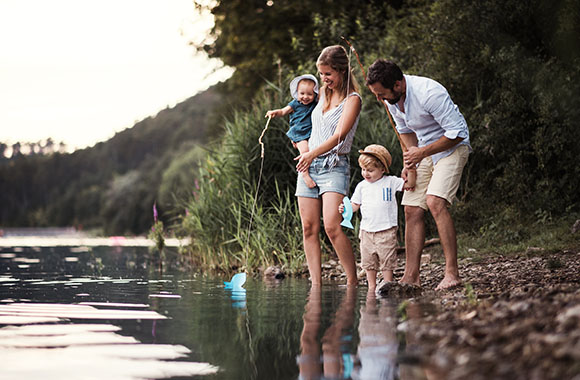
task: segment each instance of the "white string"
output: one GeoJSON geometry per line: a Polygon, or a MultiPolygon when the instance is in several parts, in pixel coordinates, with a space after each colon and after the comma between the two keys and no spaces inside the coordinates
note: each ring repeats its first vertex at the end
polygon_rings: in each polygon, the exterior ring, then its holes
{"type": "Polygon", "coordinates": [[[249,241],[252,224],[259,191],[263,170],[265,152],[264,143],[261,141],[268,127],[272,116],[268,116],[268,119],[264,128],[258,140],[261,147],[261,162],[258,182],[254,199],[253,205],[252,207],[250,220],[247,232],[246,246],[245,253],[245,265],[247,270],[247,262],[249,250],[249,241]]]}

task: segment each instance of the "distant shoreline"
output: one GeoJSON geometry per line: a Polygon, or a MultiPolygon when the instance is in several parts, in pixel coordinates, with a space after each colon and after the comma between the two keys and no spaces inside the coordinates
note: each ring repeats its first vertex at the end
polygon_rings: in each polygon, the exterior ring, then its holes
{"type": "MultiPolygon", "coordinates": [[[[149,247],[156,246],[154,242],[144,237],[126,237],[122,236],[102,237],[85,237],[67,236],[63,237],[53,236],[11,236],[7,237],[0,237],[0,248],[21,247],[95,247],[102,246],[113,247],[117,246],[124,247],[149,247]]],[[[165,241],[165,246],[170,247],[178,247],[190,244],[189,239],[166,238],[165,241]]]]}

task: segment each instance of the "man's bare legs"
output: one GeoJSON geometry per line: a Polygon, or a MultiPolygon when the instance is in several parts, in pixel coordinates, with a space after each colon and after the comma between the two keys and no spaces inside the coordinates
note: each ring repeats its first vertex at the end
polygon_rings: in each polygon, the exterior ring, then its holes
{"type": "Polygon", "coordinates": [[[310,275],[312,286],[321,286],[321,250],[319,237],[320,227],[321,199],[302,197],[298,197],[299,210],[301,218],[303,230],[303,241],[304,249],[310,275]]]}
{"type": "Polygon", "coordinates": [[[405,253],[406,257],[404,274],[400,281],[401,283],[405,283],[420,286],[420,263],[421,253],[424,247],[425,233],[424,216],[425,212],[422,208],[415,206],[405,206],[405,253]]]}
{"type": "Polygon", "coordinates": [[[443,279],[435,290],[441,290],[453,287],[459,285],[461,282],[459,275],[457,259],[457,246],[456,233],[453,221],[447,206],[449,205],[445,199],[431,195],[427,195],[427,204],[431,213],[435,220],[442,247],[444,252],[445,260],[445,274],[443,279]]]}
{"type": "MultiPolygon", "coordinates": [[[[303,154],[309,151],[308,140],[303,140],[295,143],[295,147],[299,150],[300,154],[303,154]]],[[[305,171],[299,174],[302,175],[302,176],[305,183],[309,188],[313,188],[317,185],[314,181],[310,176],[308,171],[305,171]]]]}
{"type": "Polygon", "coordinates": [[[338,208],[345,195],[333,192],[327,192],[322,195],[323,203],[323,217],[325,230],[330,240],[347,275],[347,285],[355,285],[358,283],[356,271],[356,265],[351,243],[340,225],[342,218],[341,214],[338,212],[338,208]]]}

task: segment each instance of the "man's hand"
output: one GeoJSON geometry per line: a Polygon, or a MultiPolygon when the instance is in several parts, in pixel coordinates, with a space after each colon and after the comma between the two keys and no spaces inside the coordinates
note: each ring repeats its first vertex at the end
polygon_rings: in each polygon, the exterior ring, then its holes
{"type": "Polygon", "coordinates": [[[419,162],[425,157],[424,154],[424,150],[415,146],[411,146],[407,151],[403,153],[404,162],[405,168],[410,169],[414,169],[419,162]]]}

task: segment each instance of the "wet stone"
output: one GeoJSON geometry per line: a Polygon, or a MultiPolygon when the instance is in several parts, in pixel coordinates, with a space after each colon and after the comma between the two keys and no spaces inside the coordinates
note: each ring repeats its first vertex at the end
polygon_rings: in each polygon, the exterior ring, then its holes
{"type": "Polygon", "coordinates": [[[421,295],[421,287],[409,284],[402,283],[396,282],[385,282],[377,288],[376,293],[381,296],[386,297],[398,297],[402,298],[409,297],[413,297],[421,295]]]}

